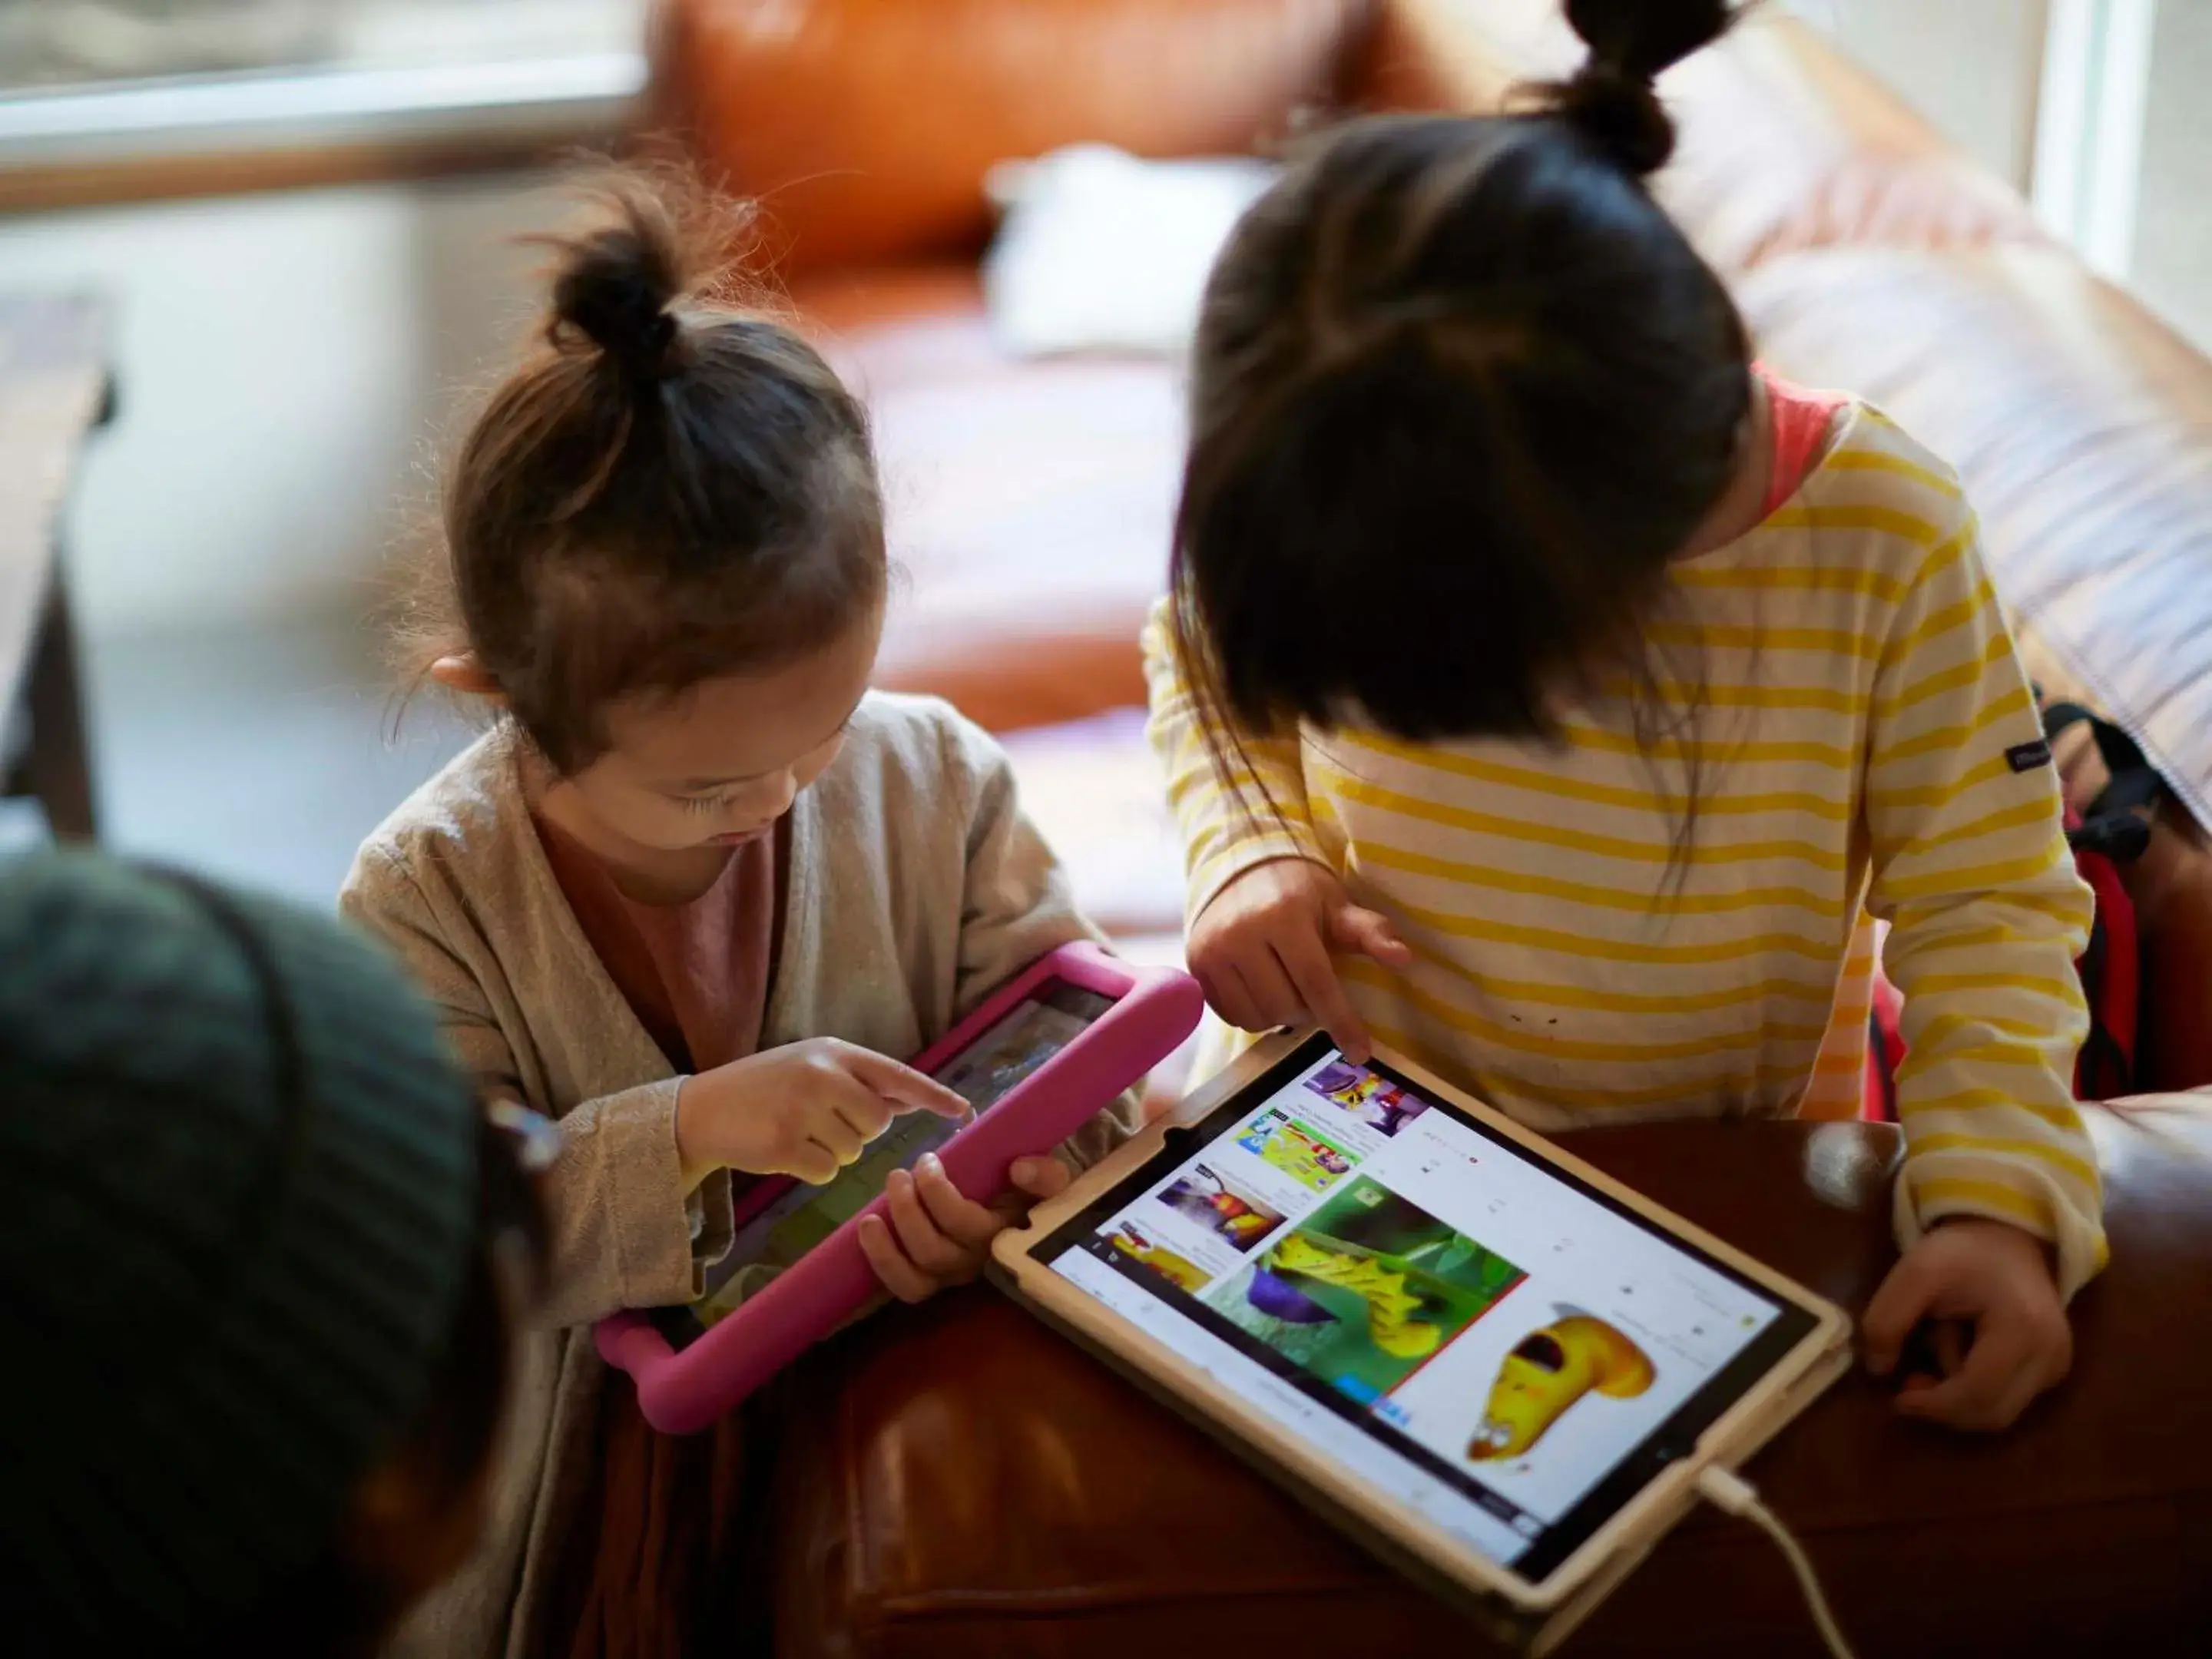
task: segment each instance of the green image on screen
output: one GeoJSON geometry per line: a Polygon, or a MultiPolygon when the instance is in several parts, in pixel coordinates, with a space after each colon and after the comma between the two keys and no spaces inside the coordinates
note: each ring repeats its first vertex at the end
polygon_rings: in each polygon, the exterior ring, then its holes
{"type": "Polygon", "coordinates": [[[1395,1389],[1523,1280],[1523,1269],[1367,1176],[1357,1176],[1338,1187],[1327,1202],[1268,1243],[1252,1263],[1207,1291],[1205,1299],[1224,1316],[1322,1382],[1366,1404],[1395,1389]]]}

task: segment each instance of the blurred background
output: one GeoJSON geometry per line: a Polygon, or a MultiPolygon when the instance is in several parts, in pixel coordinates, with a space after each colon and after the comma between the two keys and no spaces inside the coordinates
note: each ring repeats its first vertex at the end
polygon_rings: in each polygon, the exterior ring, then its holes
{"type": "MultiPolygon", "coordinates": [[[[915,571],[886,677],[951,691],[1015,738],[1037,800],[1087,851],[1088,895],[1132,933],[1174,928],[1173,863],[1147,805],[1127,645],[1079,694],[1062,636],[1025,635],[1029,574],[1109,640],[1125,637],[1161,566],[1176,438],[1175,356],[1205,257],[1265,169],[1231,159],[1344,91],[1310,65],[1356,51],[1386,9],[1398,29],[1517,29],[1522,3],[1098,5],[737,0],[653,7],[643,0],[0,0],[0,307],[8,514],[0,557],[0,681],[13,699],[17,781],[68,805],[73,701],[100,837],[111,844],[327,900],[362,836],[466,735],[452,714],[425,703],[388,743],[392,694],[372,621],[393,550],[420,529],[454,416],[532,321],[534,255],[515,239],[562,220],[560,157],[682,120],[703,156],[741,188],[852,173],[817,203],[796,191],[785,275],[881,404],[899,550],[915,571]],[[965,119],[961,74],[1020,78],[1024,66],[1125,48],[1135,28],[1164,30],[1151,98],[1184,100],[1170,118],[1109,88],[1045,121],[1012,106],[970,160],[1050,164],[989,171],[983,198],[946,207],[926,165],[871,195],[865,147],[841,169],[839,128],[965,119]],[[1269,14],[1273,59],[1237,46],[1239,82],[1196,18],[1269,14]],[[987,686],[946,665],[981,634],[1010,666],[987,686]],[[1054,38],[1052,18],[1115,12],[1116,35],[1054,38]],[[1189,165],[1132,172],[1126,150],[1189,165]]],[[[1803,0],[1788,27],[1820,46],[1818,76],[1863,71],[1896,101],[1856,140],[1897,149],[1896,119],[1918,120],[1983,183],[2026,199],[2043,234],[2203,350],[2212,331],[2212,0],[1803,0]]],[[[14,834],[40,833],[34,799],[12,811],[14,834]]]]}

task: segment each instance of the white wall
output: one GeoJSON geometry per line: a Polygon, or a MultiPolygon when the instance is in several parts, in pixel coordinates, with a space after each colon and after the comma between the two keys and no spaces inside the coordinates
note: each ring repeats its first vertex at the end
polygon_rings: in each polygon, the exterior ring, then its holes
{"type": "MultiPolygon", "coordinates": [[[[2041,51],[2051,10],[2045,0],[1786,0],[1795,12],[1823,28],[1948,136],[2025,191],[2032,178],[2041,51]]],[[[2163,0],[2156,6],[2149,82],[2144,108],[2134,244],[2124,270],[2126,285],[2202,349],[2212,350],[2212,104],[2203,93],[2212,79],[2212,0],[2163,0]]]]}
{"type": "Polygon", "coordinates": [[[2212,0],[2167,0],[2157,9],[2150,85],[2146,106],[2135,243],[2128,283],[2203,349],[2212,354],[2212,0]]]}
{"type": "Polygon", "coordinates": [[[83,625],[95,635],[222,624],[309,612],[362,611],[376,599],[386,551],[428,498],[435,437],[451,407],[451,388],[501,358],[533,301],[528,275],[538,256],[509,245],[514,234],[553,222],[559,205],[537,179],[508,178],[438,185],[355,187],[0,218],[0,286],[87,284],[115,301],[118,419],[88,445],[68,530],[83,625]]]}
{"type": "Polygon", "coordinates": [[[1795,0],[1792,9],[1830,31],[1848,52],[1873,71],[1954,143],[2024,191],[2031,176],[2034,113],[2046,9],[2043,0],[1795,0]]]}

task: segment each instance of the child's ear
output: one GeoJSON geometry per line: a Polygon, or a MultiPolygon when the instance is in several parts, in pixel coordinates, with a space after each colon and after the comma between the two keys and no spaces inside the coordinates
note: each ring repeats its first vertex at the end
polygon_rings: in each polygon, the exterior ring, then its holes
{"type": "Polygon", "coordinates": [[[441,655],[430,665],[430,677],[447,690],[504,702],[504,695],[497,678],[482,665],[473,651],[441,655]]]}

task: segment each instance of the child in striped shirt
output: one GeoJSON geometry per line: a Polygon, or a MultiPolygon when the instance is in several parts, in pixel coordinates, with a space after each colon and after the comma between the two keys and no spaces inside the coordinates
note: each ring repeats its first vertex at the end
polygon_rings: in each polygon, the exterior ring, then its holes
{"type": "Polygon", "coordinates": [[[2050,755],[1954,475],[1869,405],[1800,392],[1757,368],[1731,300],[1644,187],[1673,144],[1652,77],[1727,27],[1723,0],[1569,0],[1590,60],[1527,113],[1496,118],[1401,118],[1353,125],[1294,167],[1241,225],[1212,276],[1194,362],[1193,426],[1169,599],[1147,636],[1152,725],[1189,854],[1189,958],[1221,1018],[1249,1031],[1315,1018],[1356,1058],[1373,1037],[1440,1070],[1539,1129],[1687,1115],[1850,1115],[1857,1101],[1879,921],[1911,1049],[1898,1088],[1907,1149],[1894,1206],[1904,1255],[1863,1318],[1868,1363],[1886,1374],[1923,1320],[1972,1339],[1899,1395],[1905,1413],[1970,1428],[2007,1425],[2070,1364],[2065,1300],[2103,1264],[2100,1182],[2069,1083],[2087,1018],[2074,966],[2091,914],[2064,842],[2050,755]]]}

